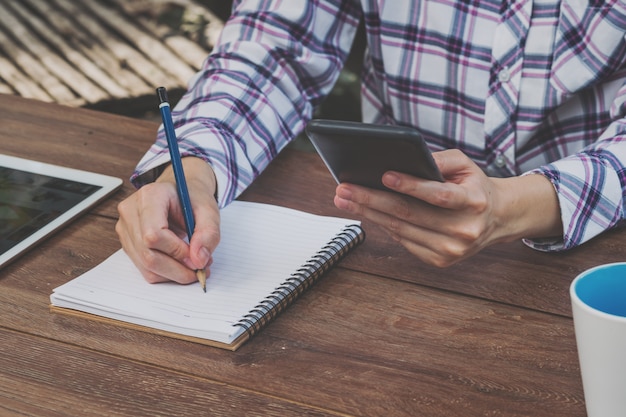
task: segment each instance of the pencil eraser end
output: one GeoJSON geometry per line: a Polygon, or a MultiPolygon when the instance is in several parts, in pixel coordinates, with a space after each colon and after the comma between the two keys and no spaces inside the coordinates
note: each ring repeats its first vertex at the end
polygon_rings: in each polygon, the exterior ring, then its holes
{"type": "Polygon", "coordinates": [[[169,102],[168,101],[167,91],[165,87],[158,87],[156,90],[157,96],[160,104],[169,102]]]}

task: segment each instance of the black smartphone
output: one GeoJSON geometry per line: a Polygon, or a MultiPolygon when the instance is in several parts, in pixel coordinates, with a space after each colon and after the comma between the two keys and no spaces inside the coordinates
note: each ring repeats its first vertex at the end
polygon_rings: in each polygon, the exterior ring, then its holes
{"type": "Polygon", "coordinates": [[[313,119],[306,125],[305,132],[337,183],[347,182],[371,188],[390,191],[382,182],[382,177],[385,172],[391,170],[426,179],[443,182],[443,178],[421,134],[414,128],[401,126],[369,124],[359,122],[313,119]]]}

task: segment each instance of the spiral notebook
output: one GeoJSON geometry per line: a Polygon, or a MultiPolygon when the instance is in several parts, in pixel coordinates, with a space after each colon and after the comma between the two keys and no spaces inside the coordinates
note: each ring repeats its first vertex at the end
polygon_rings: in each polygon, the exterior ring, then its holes
{"type": "Polygon", "coordinates": [[[78,277],[54,289],[50,297],[52,311],[78,315],[232,350],[236,350],[292,303],[352,249],[364,240],[365,235],[358,221],[334,217],[321,216],[274,205],[236,201],[221,211],[221,241],[213,256],[205,294],[198,283],[187,285],[172,283],[148,284],[122,249],[97,266],[78,277]]]}

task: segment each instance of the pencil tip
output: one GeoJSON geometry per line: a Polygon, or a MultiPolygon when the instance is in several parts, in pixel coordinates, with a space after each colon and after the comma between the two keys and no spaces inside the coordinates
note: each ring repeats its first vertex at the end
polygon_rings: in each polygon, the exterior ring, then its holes
{"type": "Polygon", "coordinates": [[[200,283],[203,290],[206,294],[206,272],[204,269],[200,269],[195,271],[198,278],[199,283],[200,283]]]}

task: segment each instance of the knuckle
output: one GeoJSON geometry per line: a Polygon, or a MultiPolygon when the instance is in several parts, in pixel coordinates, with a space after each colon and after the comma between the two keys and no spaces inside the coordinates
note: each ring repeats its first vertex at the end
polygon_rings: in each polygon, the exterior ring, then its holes
{"type": "Polygon", "coordinates": [[[411,208],[409,204],[405,199],[401,199],[397,205],[396,203],[393,207],[393,215],[396,217],[400,219],[407,220],[411,217],[411,208]]]}
{"type": "Polygon", "coordinates": [[[355,199],[359,204],[364,205],[370,205],[371,201],[370,194],[366,192],[356,192],[354,195],[355,199]]]}
{"type": "Polygon", "coordinates": [[[400,229],[400,223],[399,219],[393,216],[390,216],[387,223],[387,228],[392,232],[398,232],[400,229]]]}
{"type": "Polygon", "coordinates": [[[125,212],[127,204],[127,200],[123,200],[117,204],[117,210],[120,215],[123,215],[125,212]]]}
{"type": "Polygon", "coordinates": [[[433,193],[432,198],[432,203],[436,206],[441,206],[445,207],[449,205],[452,200],[453,196],[453,191],[447,188],[442,188],[444,189],[440,189],[433,193]]]}
{"type": "Polygon", "coordinates": [[[153,273],[149,272],[145,272],[144,274],[144,278],[147,282],[151,284],[155,284],[164,281],[159,276],[153,273]]]}
{"type": "Polygon", "coordinates": [[[444,260],[450,264],[464,257],[468,252],[467,246],[455,240],[446,243],[441,247],[440,254],[444,260]]]}
{"type": "Polygon", "coordinates": [[[154,271],[158,265],[158,258],[157,254],[153,251],[149,249],[144,249],[146,250],[141,251],[141,262],[146,270],[149,271],[145,275],[152,275],[157,276],[150,271],[154,271]]]}
{"type": "Polygon", "coordinates": [[[461,158],[465,158],[466,157],[465,153],[460,150],[461,149],[454,148],[452,149],[450,149],[450,154],[455,156],[456,157],[461,158]]]}
{"type": "Polygon", "coordinates": [[[486,194],[478,194],[473,196],[471,203],[472,206],[477,213],[483,213],[488,209],[489,205],[489,200],[486,194]]]}
{"type": "Polygon", "coordinates": [[[118,220],[115,225],[115,231],[118,237],[121,238],[123,234],[123,226],[121,220],[118,220]]]}
{"type": "Polygon", "coordinates": [[[143,186],[136,191],[134,196],[137,202],[136,204],[140,207],[145,207],[153,203],[152,202],[161,198],[163,194],[163,188],[162,184],[158,183],[150,183],[143,186]]]}
{"type": "Polygon", "coordinates": [[[429,263],[434,266],[440,268],[446,268],[452,265],[454,262],[446,257],[439,255],[432,258],[431,258],[429,263]]]}
{"type": "Polygon", "coordinates": [[[477,224],[471,223],[473,224],[466,224],[462,226],[457,229],[457,235],[459,239],[468,242],[473,242],[477,240],[481,237],[483,230],[481,226],[477,224]]]}
{"type": "Polygon", "coordinates": [[[160,238],[158,232],[152,229],[149,229],[144,231],[142,235],[142,241],[145,247],[150,248],[151,248],[155,247],[158,243],[160,238]]]}

